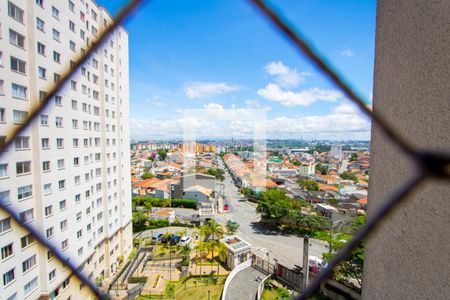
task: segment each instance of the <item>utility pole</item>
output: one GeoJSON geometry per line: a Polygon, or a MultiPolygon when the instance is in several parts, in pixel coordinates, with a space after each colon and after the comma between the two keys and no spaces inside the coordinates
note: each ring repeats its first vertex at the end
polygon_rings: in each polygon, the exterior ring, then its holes
{"type": "Polygon", "coordinates": [[[309,238],[308,236],[304,236],[303,255],[303,285],[302,290],[304,290],[308,284],[309,270],[309,238]]]}

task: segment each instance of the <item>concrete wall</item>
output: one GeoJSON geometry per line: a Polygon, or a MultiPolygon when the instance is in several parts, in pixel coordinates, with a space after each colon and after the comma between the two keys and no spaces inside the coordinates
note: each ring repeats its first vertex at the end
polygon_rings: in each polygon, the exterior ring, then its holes
{"type": "MultiPolygon", "coordinates": [[[[450,9],[450,1],[444,0],[423,1],[413,0],[378,0],[373,108],[388,120],[398,131],[418,148],[449,151],[450,137],[448,133],[450,126],[450,24],[448,16],[450,9]]],[[[363,293],[363,299],[450,299],[450,250],[450,206],[449,202],[450,184],[434,180],[428,182],[393,214],[383,224],[367,243],[363,293]]],[[[369,190],[369,214],[410,176],[415,172],[408,160],[386,140],[375,126],[372,133],[372,154],[369,190]]]]}

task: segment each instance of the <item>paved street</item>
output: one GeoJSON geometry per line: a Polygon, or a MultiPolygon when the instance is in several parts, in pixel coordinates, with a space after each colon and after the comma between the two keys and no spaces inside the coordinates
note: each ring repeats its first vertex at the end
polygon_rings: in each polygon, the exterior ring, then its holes
{"type": "MultiPolygon", "coordinates": [[[[226,223],[227,219],[235,221],[240,225],[237,234],[245,240],[252,244],[252,247],[268,249],[266,250],[262,249],[263,252],[269,252],[269,260],[275,258],[286,263],[291,266],[296,265],[302,266],[303,248],[303,238],[292,235],[282,235],[277,232],[265,229],[258,225],[260,219],[259,215],[255,213],[256,204],[248,202],[242,202],[238,201],[240,194],[237,187],[233,183],[231,178],[220,158],[219,161],[219,167],[225,170],[224,190],[225,196],[225,203],[230,205],[230,212],[216,216],[216,220],[221,223],[226,223]]],[[[310,255],[321,257],[322,253],[327,251],[326,242],[314,239],[310,239],[310,255]]]]}

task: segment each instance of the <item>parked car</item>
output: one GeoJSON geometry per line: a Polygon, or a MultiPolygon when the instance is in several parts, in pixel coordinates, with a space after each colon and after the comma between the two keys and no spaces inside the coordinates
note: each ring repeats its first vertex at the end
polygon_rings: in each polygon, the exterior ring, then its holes
{"type": "Polygon", "coordinates": [[[173,234],[169,234],[167,235],[163,235],[162,239],[161,240],[162,243],[167,243],[171,241],[172,235],[173,234]]]}
{"type": "Polygon", "coordinates": [[[172,235],[170,239],[170,243],[171,245],[175,245],[180,241],[181,237],[181,236],[176,235],[172,235]]]}
{"type": "Polygon", "coordinates": [[[163,234],[161,233],[156,233],[154,234],[153,234],[152,238],[152,242],[158,242],[162,240],[163,236],[163,234]]]}
{"type": "Polygon", "coordinates": [[[224,210],[226,210],[226,211],[230,209],[230,206],[227,204],[224,205],[224,210]]]}
{"type": "Polygon", "coordinates": [[[309,256],[309,266],[310,272],[317,273],[327,266],[327,262],[320,258],[315,256],[309,256]]]}
{"type": "Polygon", "coordinates": [[[180,241],[179,243],[181,246],[185,246],[190,244],[192,240],[191,237],[187,236],[183,236],[180,241]]]}

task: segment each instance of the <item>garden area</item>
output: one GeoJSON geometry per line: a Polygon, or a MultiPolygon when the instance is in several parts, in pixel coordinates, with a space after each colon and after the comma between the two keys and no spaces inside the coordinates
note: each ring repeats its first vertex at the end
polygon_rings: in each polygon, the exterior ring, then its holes
{"type": "Polygon", "coordinates": [[[169,299],[186,300],[190,299],[203,300],[219,300],[221,296],[226,276],[221,276],[217,278],[216,276],[206,276],[202,278],[198,276],[191,276],[179,281],[173,281],[167,284],[164,293],[144,294],[136,298],[139,300],[162,299],[169,299]]]}

